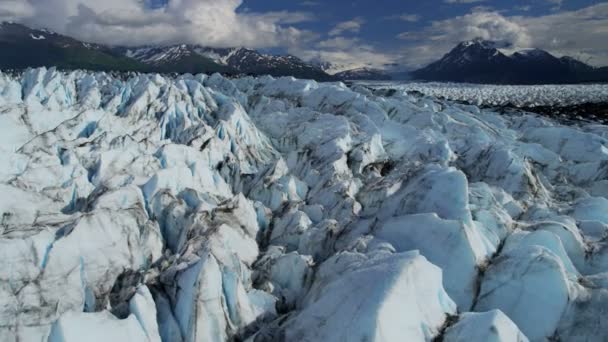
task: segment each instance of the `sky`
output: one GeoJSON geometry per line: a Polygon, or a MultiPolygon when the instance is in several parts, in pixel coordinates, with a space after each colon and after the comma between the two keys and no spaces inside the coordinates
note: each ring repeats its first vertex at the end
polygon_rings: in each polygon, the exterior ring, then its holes
{"type": "Polygon", "coordinates": [[[511,46],[507,52],[528,48],[542,48],[558,56],[569,55],[596,66],[608,65],[608,1],[588,0],[533,0],[527,1],[481,0],[240,0],[0,0],[0,21],[14,21],[40,28],[45,28],[86,41],[116,45],[130,45],[193,43],[217,47],[243,46],[273,53],[288,53],[307,60],[329,62],[341,70],[365,66],[382,68],[388,65],[409,70],[423,66],[441,57],[460,41],[479,38],[504,42],[511,46]]]}

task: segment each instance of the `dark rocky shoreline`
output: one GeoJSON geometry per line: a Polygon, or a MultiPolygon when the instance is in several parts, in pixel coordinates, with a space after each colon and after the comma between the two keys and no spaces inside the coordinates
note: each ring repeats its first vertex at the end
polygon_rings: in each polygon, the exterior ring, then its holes
{"type": "Polygon", "coordinates": [[[571,123],[584,121],[585,122],[592,122],[604,124],[608,124],[608,102],[601,102],[599,103],[587,103],[565,106],[545,106],[523,107],[519,107],[512,105],[498,106],[481,106],[481,108],[492,109],[503,113],[528,112],[537,114],[552,118],[561,122],[571,123]]]}
{"type": "MultiPolygon", "coordinates": [[[[454,100],[443,97],[438,97],[438,99],[460,104],[477,106],[483,109],[488,109],[505,114],[532,113],[552,118],[562,123],[569,124],[575,124],[579,122],[588,122],[608,125],[608,102],[592,102],[569,105],[565,106],[561,105],[553,106],[518,106],[512,103],[501,105],[480,105],[468,101],[454,100]]],[[[367,89],[377,96],[381,96],[390,97],[397,93],[397,89],[387,88],[374,88],[361,85],[357,85],[354,83],[346,83],[352,90],[355,86],[360,86],[367,89]]],[[[410,89],[407,93],[416,97],[425,97],[424,93],[410,89]]]]}

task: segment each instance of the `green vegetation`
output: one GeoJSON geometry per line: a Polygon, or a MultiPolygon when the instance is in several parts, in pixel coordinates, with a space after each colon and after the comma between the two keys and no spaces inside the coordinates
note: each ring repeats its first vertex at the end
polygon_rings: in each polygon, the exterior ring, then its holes
{"type": "Polygon", "coordinates": [[[0,67],[3,69],[21,69],[29,67],[37,67],[44,66],[49,67],[54,66],[61,69],[86,69],[98,71],[151,71],[149,66],[129,58],[113,55],[105,51],[92,48],[88,48],[83,45],[78,46],[58,46],[51,43],[33,43],[26,41],[24,42],[0,42],[0,50],[3,52],[0,55],[0,67]]]}

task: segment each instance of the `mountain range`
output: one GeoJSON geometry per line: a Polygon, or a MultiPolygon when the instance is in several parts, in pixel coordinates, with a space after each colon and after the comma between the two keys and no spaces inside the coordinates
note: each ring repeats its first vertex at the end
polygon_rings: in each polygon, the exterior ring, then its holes
{"type": "Polygon", "coordinates": [[[597,68],[567,56],[559,58],[543,50],[537,49],[529,49],[516,52],[510,55],[505,54],[500,50],[501,45],[495,42],[477,39],[475,40],[462,42],[439,60],[411,73],[413,78],[418,80],[502,84],[553,84],[595,82],[608,82],[608,67],[597,68]]]}
{"type": "Polygon", "coordinates": [[[330,75],[317,66],[290,55],[278,56],[263,54],[257,51],[245,48],[213,48],[185,44],[164,46],[120,47],[87,43],[46,30],[34,29],[15,23],[1,23],[0,28],[0,48],[3,52],[0,56],[0,69],[22,69],[30,67],[53,66],[64,69],[76,69],[173,73],[212,73],[217,72],[229,75],[245,74],[256,75],[288,76],[325,81],[337,80],[334,76],[330,75]]]}
{"type": "Polygon", "coordinates": [[[148,66],[134,59],[122,56],[111,48],[102,45],[85,43],[69,37],[45,30],[35,30],[19,24],[11,23],[1,23],[0,28],[0,69],[21,69],[30,67],[53,66],[64,69],[76,69],[130,71],[146,71],[151,70],[148,66]]]}
{"type": "Polygon", "coordinates": [[[608,81],[608,67],[597,68],[567,56],[558,58],[545,51],[537,49],[522,50],[509,55],[502,52],[500,44],[479,39],[462,42],[439,60],[408,74],[395,71],[400,69],[391,64],[383,69],[367,67],[348,70],[347,66],[333,65],[326,62],[306,62],[297,57],[289,55],[271,55],[243,47],[225,48],[216,48],[187,44],[160,46],[123,47],[89,43],[42,29],[33,29],[17,23],[0,23],[0,69],[24,69],[29,67],[54,66],[63,69],[76,69],[172,73],[220,73],[228,75],[258,75],[289,76],[320,81],[414,79],[426,81],[441,81],[502,84],[526,84],[604,82],[608,81]]]}

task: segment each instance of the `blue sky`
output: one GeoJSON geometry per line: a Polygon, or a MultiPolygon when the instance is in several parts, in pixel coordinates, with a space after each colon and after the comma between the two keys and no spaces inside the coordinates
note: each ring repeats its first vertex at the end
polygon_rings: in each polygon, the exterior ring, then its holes
{"type": "Polygon", "coordinates": [[[18,21],[32,26],[48,28],[87,41],[118,45],[132,45],[191,43],[220,47],[244,46],[274,53],[289,53],[305,59],[331,62],[336,70],[366,66],[379,67],[397,64],[402,69],[413,69],[439,58],[460,41],[477,37],[510,42],[514,49],[541,48],[557,55],[570,55],[595,65],[608,65],[608,1],[588,0],[545,0],[517,1],[491,0],[359,0],[355,1],[337,0],[82,0],[0,0],[0,20],[18,21]]]}
{"type": "Polygon", "coordinates": [[[574,10],[587,7],[600,1],[584,0],[572,0],[563,2],[558,11],[556,3],[544,0],[532,1],[480,1],[469,3],[449,3],[439,0],[402,1],[398,0],[370,0],[350,1],[346,0],[312,1],[256,0],[245,0],[239,10],[258,12],[281,11],[311,11],[317,20],[294,25],[301,28],[311,30],[322,34],[328,32],[339,23],[357,18],[363,18],[365,22],[360,31],[352,35],[385,47],[397,43],[397,35],[405,31],[411,31],[420,30],[433,21],[448,19],[470,13],[473,9],[485,7],[489,10],[497,10],[507,15],[517,15],[540,16],[567,10],[574,10]],[[400,15],[407,15],[406,20],[396,20],[400,15]]]}
{"type": "MultiPolygon", "coordinates": [[[[497,10],[507,15],[519,15],[540,16],[556,12],[556,4],[545,1],[489,1],[470,3],[449,3],[439,0],[407,1],[391,0],[356,1],[334,0],[329,4],[318,5],[325,14],[319,15],[320,22],[313,22],[307,23],[306,29],[325,31],[336,23],[358,17],[364,18],[368,24],[363,27],[360,33],[362,39],[377,42],[381,44],[393,44],[397,35],[405,31],[419,30],[433,21],[449,19],[458,16],[466,15],[476,8],[485,8],[489,10],[497,10]],[[405,20],[396,20],[401,15],[406,15],[405,20]],[[319,25],[318,30],[315,25],[319,25]]],[[[275,0],[269,1],[253,0],[244,4],[254,10],[263,12],[273,5],[276,11],[283,2],[275,0]]],[[[590,6],[594,1],[588,0],[576,0],[562,3],[561,10],[574,10],[590,6]]]]}
{"type": "MultiPolygon", "coordinates": [[[[420,46],[424,46],[419,39],[404,39],[404,36],[422,34],[423,39],[430,39],[429,35],[423,35],[434,24],[477,13],[495,13],[501,18],[521,17],[521,27],[526,28],[526,18],[542,20],[549,18],[547,28],[551,24],[559,23],[559,16],[603,5],[606,1],[588,0],[545,0],[523,1],[488,0],[481,1],[463,0],[425,0],[421,1],[371,0],[348,1],[344,0],[318,1],[245,0],[239,10],[244,12],[301,11],[312,13],[314,20],[293,24],[297,28],[318,33],[320,40],[333,38],[328,33],[341,23],[355,20],[361,25],[356,29],[343,31],[339,36],[349,39],[356,39],[358,43],[370,45],[373,49],[391,55],[391,59],[410,68],[425,64],[429,60],[426,55],[420,54],[409,60],[404,56],[397,56],[402,50],[404,55],[420,46]]],[[[573,54],[584,60],[601,64],[607,62],[605,56],[589,58],[589,46],[562,51],[558,44],[550,44],[555,38],[560,39],[561,30],[556,32],[555,37],[532,37],[531,42],[515,47],[522,48],[530,48],[537,47],[549,50],[556,54],[573,54]]],[[[431,56],[447,52],[457,41],[448,38],[444,44],[434,44],[430,52],[431,56]]],[[[608,43],[602,43],[598,40],[594,40],[597,44],[597,50],[606,49],[608,43]]],[[[496,33],[487,38],[502,39],[499,27],[496,33]]],[[[606,13],[602,12],[598,14],[602,19],[599,24],[606,23],[606,13]]],[[[604,34],[605,42],[608,42],[608,35],[604,34]]],[[[472,37],[464,35],[462,39],[468,39],[472,37]]],[[[583,37],[586,32],[578,32],[583,37]]],[[[566,28],[573,31],[573,26],[566,28]]],[[[505,39],[510,40],[510,33],[505,39]]],[[[287,49],[278,47],[279,51],[287,49]]],[[[498,22],[497,27],[504,24],[498,22]]],[[[570,21],[563,24],[569,25],[570,21]]],[[[573,44],[564,43],[569,46],[573,44]]]]}

